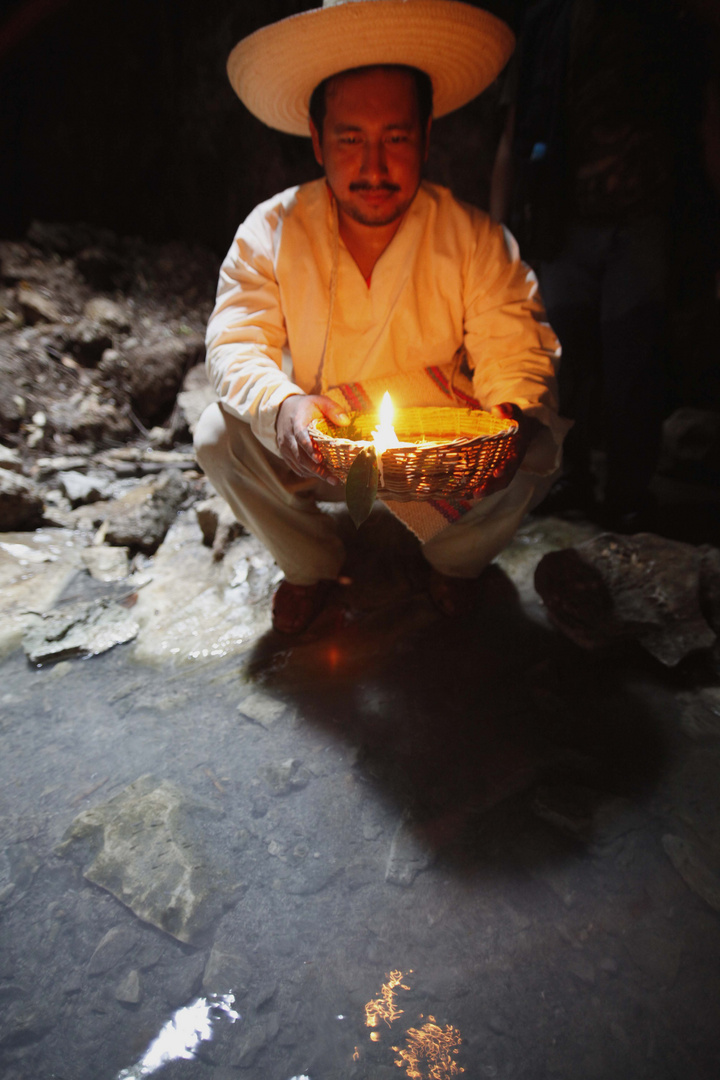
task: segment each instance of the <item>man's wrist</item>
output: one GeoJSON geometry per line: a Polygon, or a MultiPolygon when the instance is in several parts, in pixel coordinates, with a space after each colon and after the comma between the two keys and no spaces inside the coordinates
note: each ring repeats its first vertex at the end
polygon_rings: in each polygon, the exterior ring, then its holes
{"type": "Polygon", "coordinates": [[[281,411],[286,402],[291,398],[302,396],[306,396],[298,392],[291,392],[282,400],[278,406],[275,421],[275,428],[276,434],[281,411]]]}

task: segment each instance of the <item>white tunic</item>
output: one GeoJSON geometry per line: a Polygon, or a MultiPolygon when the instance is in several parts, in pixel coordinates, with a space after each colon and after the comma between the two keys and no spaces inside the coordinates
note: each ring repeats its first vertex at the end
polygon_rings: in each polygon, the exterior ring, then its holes
{"type": "Polygon", "coordinates": [[[534,273],[521,260],[513,236],[478,209],[457,201],[447,189],[423,182],[390,244],[377,261],[368,284],[339,236],[334,202],[324,179],[287,190],[258,206],[240,227],[221,269],[216,305],[207,332],[207,362],[211,380],[226,410],[249,424],[259,441],[276,454],[275,423],[279,406],[289,394],[325,392],[341,383],[356,382],[380,386],[404,376],[403,404],[428,405],[426,367],[448,366],[461,348],[472,373],[472,392],[483,408],[510,401],[546,425],[525,459],[524,470],[545,475],[555,470],[567,423],[558,417],[555,372],[561,349],[546,320],[534,273]]]}

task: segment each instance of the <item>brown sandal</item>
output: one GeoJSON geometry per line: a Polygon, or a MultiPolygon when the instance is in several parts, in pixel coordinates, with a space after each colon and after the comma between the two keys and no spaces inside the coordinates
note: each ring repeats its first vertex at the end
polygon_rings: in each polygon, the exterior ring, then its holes
{"type": "Polygon", "coordinates": [[[312,585],[294,585],[283,579],[275,592],[272,603],[272,625],[277,632],[288,635],[300,634],[308,627],[324,607],[332,584],[331,580],[322,580],[312,585]]]}

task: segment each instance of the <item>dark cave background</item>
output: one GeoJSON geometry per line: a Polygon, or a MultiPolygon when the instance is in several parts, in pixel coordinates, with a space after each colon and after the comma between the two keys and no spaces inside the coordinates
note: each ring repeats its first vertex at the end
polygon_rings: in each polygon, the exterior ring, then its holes
{"type": "MultiPolygon", "coordinates": [[[[0,201],[0,236],[22,236],[31,220],[81,220],[152,240],[183,239],[224,253],[238,224],[258,202],[291,185],[319,175],[308,140],[270,131],[245,110],[230,87],[225,70],[226,57],[238,40],[261,25],[319,5],[288,0],[135,0],[99,5],[83,0],[28,0],[10,5],[6,21],[23,26],[4,47],[0,29],[0,95],[4,116],[0,124],[5,176],[0,201]]],[[[437,124],[428,175],[452,187],[460,197],[485,205],[489,174],[499,132],[498,87],[494,87],[464,109],[437,124]]],[[[512,3],[488,5],[510,19],[512,3]]]]}
{"type": "MultiPolygon", "coordinates": [[[[220,256],[226,252],[238,224],[257,203],[288,186],[318,176],[309,141],[271,131],[249,114],[234,95],[225,72],[226,57],[239,39],[264,24],[319,5],[315,0],[135,0],[100,5],[84,0],[7,0],[0,8],[0,237],[22,238],[33,220],[90,223],[151,241],[175,240],[207,247],[220,256]]],[[[675,255],[670,348],[671,390],[668,411],[680,403],[720,410],[718,270],[720,263],[718,177],[714,188],[702,132],[707,130],[706,84],[717,77],[720,30],[717,0],[675,0],[683,17],[684,35],[678,42],[687,71],[682,175],[673,227],[675,255]]],[[[427,177],[451,187],[459,197],[486,208],[492,163],[501,127],[500,86],[496,83],[475,101],[435,125],[427,177]]],[[[482,5],[516,26],[524,0],[486,0],[482,5]]],[[[716,132],[720,162],[720,133],[716,132]]]]}

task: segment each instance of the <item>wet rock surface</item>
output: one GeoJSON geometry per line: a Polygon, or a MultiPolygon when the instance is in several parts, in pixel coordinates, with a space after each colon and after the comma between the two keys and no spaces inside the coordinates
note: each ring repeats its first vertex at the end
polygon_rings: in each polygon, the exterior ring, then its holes
{"type": "MultiPolygon", "coordinates": [[[[219,809],[188,800],[178,786],[144,775],[108,802],[79,815],[70,827],[59,850],[61,854],[68,854],[75,845],[85,841],[93,856],[83,870],[84,877],[112,893],[140,918],[186,943],[198,944],[234,893],[227,881],[223,890],[221,869],[209,865],[206,857],[207,847],[198,836],[223,814],[219,809]]],[[[96,952],[91,960],[97,970],[96,952]]]]}
{"type": "MultiPolygon", "coordinates": [[[[586,527],[546,520],[529,521],[502,560],[484,576],[479,609],[461,624],[438,617],[426,596],[420,551],[390,516],[378,510],[359,535],[341,513],[338,522],[350,545],[351,581],[302,639],[281,639],[269,630],[269,603],[277,571],[252,537],[238,536],[219,561],[205,542],[193,505],[181,510],[155,555],[129,558],[121,581],[101,581],[85,571],[81,553],[100,550],[91,531],[68,565],[60,597],[135,586],[136,639],[98,657],[30,667],[18,647],[5,656],[1,694],[4,786],[0,795],[0,914],[3,924],[0,976],[0,1056],[4,1076],[70,1075],[78,1080],[142,1076],[142,1057],[167,1025],[204,1011],[207,1037],[186,1059],[168,1060],[157,1075],[260,1078],[422,1076],[452,1077],[453,1062],[469,1076],[715,1078],[719,1046],[715,1012],[720,942],[720,738],[714,720],[720,691],[700,653],[669,670],[640,651],[619,658],[585,653],[552,628],[531,585],[534,567],[548,549],[586,538],[586,527]],[[367,1006],[390,1001],[395,1007],[375,1028],[366,1027],[367,1006]]],[[[46,544],[36,532],[19,547],[37,590],[65,557],[55,528],[46,544]]]]}
{"type": "Polygon", "coordinates": [[[335,509],[348,548],[350,584],[337,589],[321,618],[299,639],[280,638],[270,630],[270,598],[280,575],[261,545],[232,523],[195,465],[189,435],[211,393],[195,360],[216,277],[203,253],[154,248],[87,227],[36,225],[24,242],[0,244],[0,475],[28,480],[42,517],[0,528],[0,1074],[9,1080],[56,1076],[82,1080],[129,1080],[153,1074],[198,1080],[373,1080],[456,1076],[575,1080],[716,1080],[720,1049],[715,1005],[720,987],[720,688],[717,675],[717,525],[704,490],[672,487],[664,524],[682,523],[689,551],[647,539],[633,562],[631,541],[601,537],[590,523],[531,518],[482,580],[477,609],[461,623],[440,618],[425,593],[427,570],[416,542],[379,508],[359,532],[335,509]],[[621,649],[587,652],[575,642],[598,637],[571,572],[554,589],[581,628],[573,641],[557,630],[532,583],[542,557],[567,560],[590,544],[612,563],[615,612],[601,629],[620,629],[621,649]],[[692,640],[668,615],[667,595],[680,587],[700,636],[692,640]],[[101,612],[134,629],[101,653],[93,628],[101,612]],[[192,1029],[178,1056],[156,1043],[187,1021],[192,1029]],[[662,572],[642,573],[651,547],[662,572]],[[649,598],[627,582],[657,585],[649,598]]]}
{"type": "Polygon", "coordinates": [[[124,547],[147,554],[154,554],[165,536],[188,492],[180,473],[169,472],[145,484],[134,487],[111,506],[104,521],[102,535],[103,540],[114,546],[124,547]]]}
{"type": "Polygon", "coordinates": [[[23,636],[23,648],[30,662],[38,664],[98,655],[117,645],[131,641],[138,635],[138,625],[131,612],[111,598],[105,598],[93,601],[66,604],[42,615],[36,625],[27,628],[23,636]]]}

